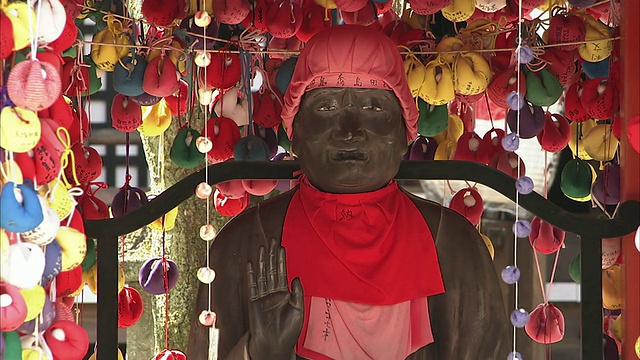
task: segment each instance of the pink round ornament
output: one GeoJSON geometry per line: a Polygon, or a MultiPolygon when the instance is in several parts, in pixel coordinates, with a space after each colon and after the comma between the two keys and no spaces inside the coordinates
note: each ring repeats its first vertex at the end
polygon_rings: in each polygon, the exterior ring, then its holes
{"type": "Polygon", "coordinates": [[[210,151],[213,147],[213,143],[211,141],[208,137],[201,136],[196,139],[196,146],[198,150],[202,153],[206,153],[210,151]]]}
{"type": "Polygon", "coordinates": [[[217,320],[217,316],[215,312],[209,311],[207,310],[203,310],[200,314],[198,318],[199,322],[204,326],[213,326],[217,320]]]}
{"type": "Polygon", "coordinates": [[[529,237],[530,242],[533,248],[539,253],[547,255],[556,252],[561,247],[564,242],[565,237],[565,233],[563,230],[556,227],[547,222],[542,220],[538,217],[534,217],[530,224],[532,228],[529,237]]]}
{"type": "Polygon", "coordinates": [[[209,224],[200,227],[200,229],[199,233],[201,238],[206,241],[209,241],[214,239],[217,233],[217,232],[213,225],[209,224]]]}
{"type": "Polygon", "coordinates": [[[526,333],[535,341],[542,344],[548,344],[555,343],[563,339],[565,330],[565,321],[562,312],[552,304],[548,303],[538,305],[530,314],[530,319],[525,328],[526,333]]]}
{"type": "Polygon", "coordinates": [[[166,349],[161,352],[152,358],[152,360],[185,360],[187,359],[186,355],[182,352],[178,350],[172,350],[166,349]]]}
{"type": "Polygon", "coordinates": [[[201,182],[196,188],[195,193],[197,197],[204,200],[208,198],[209,198],[213,191],[212,187],[207,183],[205,182],[201,182]]]}

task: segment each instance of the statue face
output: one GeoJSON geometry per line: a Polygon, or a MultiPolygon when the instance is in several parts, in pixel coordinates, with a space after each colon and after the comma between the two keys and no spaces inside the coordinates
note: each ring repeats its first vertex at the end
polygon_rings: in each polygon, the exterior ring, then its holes
{"type": "Polygon", "coordinates": [[[294,132],[292,150],[299,160],[302,169],[314,186],[323,191],[333,193],[353,193],[373,191],[383,187],[394,177],[398,170],[404,153],[407,149],[405,128],[400,105],[393,91],[376,89],[334,88],[324,88],[310,91],[303,97],[299,111],[293,124],[294,132]]]}

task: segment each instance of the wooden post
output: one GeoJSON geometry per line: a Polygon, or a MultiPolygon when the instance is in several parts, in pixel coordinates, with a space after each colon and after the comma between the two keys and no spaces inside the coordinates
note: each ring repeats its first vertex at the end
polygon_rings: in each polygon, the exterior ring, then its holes
{"type": "MultiPolygon", "coordinates": [[[[632,117],[640,115],[640,66],[638,62],[640,55],[640,1],[625,0],[620,2],[621,6],[622,22],[621,26],[622,42],[621,55],[623,87],[622,92],[622,127],[620,156],[621,162],[621,200],[640,200],[640,155],[631,148],[626,133],[627,125],[632,117]]],[[[637,360],[634,348],[634,344],[640,333],[640,254],[634,245],[634,233],[623,237],[622,248],[624,256],[623,278],[624,283],[623,316],[624,329],[623,340],[623,360],[637,360]]]]}
{"type": "Polygon", "coordinates": [[[97,280],[98,296],[97,309],[97,344],[96,348],[97,356],[97,360],[109,360],[118,359],[117,353],[118,343],[118,244],[117,237],[112,238],[103,238],[98,240],[97,245],[97,259],[98,273],[97,280]]]}
{"type": "Polygon", "coordinates": [[[601,247],[601,239],[581,236],[581,331],[581,339],[582,359],[603,359],[602,327],[602,292],[601,247]]]}

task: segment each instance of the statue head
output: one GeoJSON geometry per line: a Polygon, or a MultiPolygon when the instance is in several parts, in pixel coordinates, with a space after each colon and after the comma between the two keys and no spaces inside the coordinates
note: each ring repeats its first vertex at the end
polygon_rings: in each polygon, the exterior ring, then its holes
{"type": "Polygon", "coordinates": [[[318,34],[309,41],[301,53],[285,96],[285,105],[282,113],[287,132],[292,141],[292,150],[299,160],[303,171],[313,185],[323,191],[335,193],[351,193],[373,191],[385,186],[397,172],[408,142],[416,139],[418,111],[407,84],[402,59],[394,42],[379,31],[356,25],[345,25],[333,27],[318,34]]]}

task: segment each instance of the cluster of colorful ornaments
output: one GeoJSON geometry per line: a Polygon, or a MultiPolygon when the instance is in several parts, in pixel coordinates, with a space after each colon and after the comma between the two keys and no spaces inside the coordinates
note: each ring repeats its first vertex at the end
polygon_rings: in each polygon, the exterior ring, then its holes
{"type": "MultiPolygon", "coordinates": [[[[618,203],[620,171],[616,156],[620,134],[628,134],[631,146],[640,153],[640,118],[632,119],[623,133],[619,119],[620,57],[617,36],[618,2],[535,0],[412,0],[403,4],[388,0],[237,0],[179,1],[143,0],[140,19],[133,19],[121,2],[68,0],[2,1],[0,8],[0,99],[1,103],[0,142],[0,251],[2,267],[0,279],[0,352],[4,359],[38,358],[74,360],[86,356],[90,338],[73,316],[74,297],[87,285],[96,292],[95,242],[84,235],[83,222],[121,216],[151,201],[143,191],[129,185],[128,177],[108,208],[94,193],[107,185],[96,181],[102,173],[102,160],[96,149],[84,144],[92,129],[88,109],[91,95],[100,89],[105,72],[111,72],[115,91],[109,116],[112,127],[126,134],[137,130],[146,137],[162,136],[174,121],[186,120],[172,142],[169,159],[182,168],[191,169],[210,163],[238,160],[287,160],[289,145],[281,120],[282,99],[295,64],[295,54],[319,30],[342,23],[367,25],[378,29],[396,41],[405,60],[406,76],[420,112],[418,139],[410,145],[406,160],[464,160],[482,163],[515,177],[519,193],[528,194],[534,187],[518,154],[519,139],[536,138],[546,152],[557,152],[569,146],[575,157],[562,171],[562,191],[572,199],[610,205],[618,203]],[[482,137],[474,131],[476,119],[506,119],[506,129],[494,128],[482,137]],[[87,43],[77,26],[87,18],[95,20],[97,31],[87,43]],[[197,107],[208,116],[201,129],[192,128],[189,121],[197,107]],[[548,108],[560,100],[564,103],[564,114],[550,112],[548,108]],[[548,14],[547,21],[532,17],[533,10],[548,14]],[[589,164],[590,159],[602,163],[598,170],[589,164]],[[90,52],[85,54],[83,44],[91,43],[90,52]]],[[[289,185],[269,180],[235,180],[216,185],[215,190],[205,182],[196,187],[198,199],[213,197],[216,212],[232,217],[247,207],[250,195],[260,196],[289,185]]],[[[544,343],[558,342],[565,331],[561,312],[546,302],[529,314],[516,310],[510,318],[514,326],[523,327],[534,340],[544,343]]],[[[517,222],[513,229],[518,237],[528,237],[537,253],[552,254],[563,245],[564,232],[539,219],[517,222]]],[[[146,291],[159,296],[174,287],[179,274],[175,263],[163,257],[148,260],[139,271],[139,282],[146,291]]],[[[620,309],[619,289],[606,287],[619,275],[619,243],[603,244],[605,308],[620,309]]],[[[119,272],[119,327],[129,327],[141,317],[143,305],[139,292],[124,285],[124,271],[119,272]]],[[[476,189],[469,187],[456,192],[450,206],[478,225],[484,203],[476,189]]],[[[151,224],[155,230],[171,230],[177,211],[151,224]]],[[[203,266],[196,275],[204,284],[213,282],[215,271],[203,266]]],[[[215,326],[216,313],[204,309],[199,318],[203,326],[215,326]]],[[[200,238],[210,242],[217,232],[211,224],[200,227],[200,238]]],[[[180,351],[165,349],[156,359],[185,359],[180,351]]],[[[509,284],[518,280],[519,269],[506,268],[502,279],[509,284]]],[[[611,319],[613,340],[617,323],[611,319]]],[[[491,240],[482,235],[491,253],[491,240]]]]}

